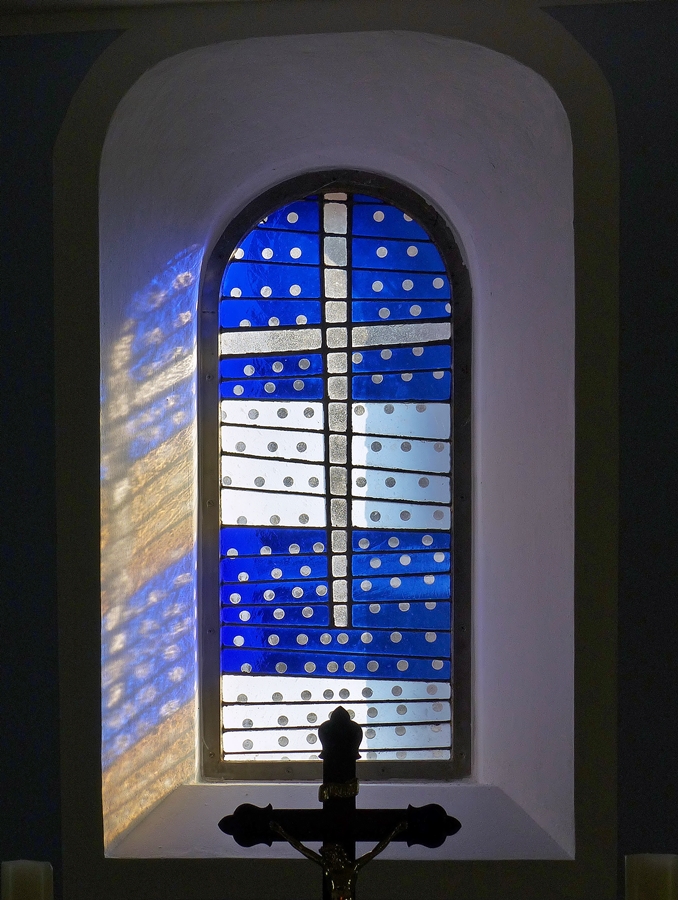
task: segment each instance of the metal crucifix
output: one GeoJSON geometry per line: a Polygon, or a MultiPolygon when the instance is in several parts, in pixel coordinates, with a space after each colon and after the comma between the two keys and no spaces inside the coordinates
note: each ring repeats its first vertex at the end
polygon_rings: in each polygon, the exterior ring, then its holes
{"type": "Polygon", "coordinates": [[[319,790],[319,799],[323,804],[322,810],[292,809],[274,810],[270,804],[266,807],[243,804],[219,822],[219,829],[232,836],[240,846],[247,847],[262,843],[271,846],[273,841],[285,841],[323,869],[323,900],[355,900],[358,871],[385,849],[391,841],[406,841],[409,846],[417,844],[432,848],[440,846],[461,828],[460,822],[447,814],[441,806],[434,804],[404,809],[356,809],[355,799],[359,789],[356,773],[356,761],[359,757],[358,749],[362,738],[362,728],[352,720],[344,707],[338,707],[319,728],[318,734],[322,745],[323,781],[319,790]],[[355,842],[375,842],[377,846],[357,860],[355,854],[355,842]],[[302,841],[323,841],[319,854],[305,846],[302,841]]]}

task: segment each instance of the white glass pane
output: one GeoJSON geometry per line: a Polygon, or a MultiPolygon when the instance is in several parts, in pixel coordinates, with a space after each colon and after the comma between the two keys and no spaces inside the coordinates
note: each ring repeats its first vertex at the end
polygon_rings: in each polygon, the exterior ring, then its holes
{"type": "Polygon", "coordinates": [[[221,493],[221,520],[223,525],[253,525],[257,526],[272,525],[303,527],[323,527],[326,523],[325,501],[323,497],[276,494],[263,491],[249,491],[224,488],[221,493]]]}
{"type": "Polygon", "coordinates": [[[286,402],[279,402],[252,400],[245,401],[229,400],[222,400],[221,405],[221,421],[233,424],[255,425],[259,427],[290,428],[300,428],[312,430],[322,430],[324,423],[324,413],[322,403],[312,402],[308,403],[294,401],[286,402]]]}
{"type": "Polygon", "coordinates": [[[248,328],[237,331],[220,333],[220,355],[248,355],[262,353],[277,353],[301,350],[309,350],[321,348],[321,333],[319,329],[275,330],[250,331],[248,328]]]}
{"type": "Polygon", "coordinates": [[[356,465],[426,472],[450,472],[450,447],[448,442],[431,442],[416,440],[402,440],[383,437],[376,441],[372,438],[357,435],[352,438],[352,461],[356,465]]]}
{"type": "Polygon", "coordinates": [[[352,428],[355,433],[394,435],[402,437],[416,437],[436,439],[449,439],[451,423],[450,408],[449,404],[437,403],[355,403],[352,410],[352,428]]]}
{"type": "Polygon", "coordinates": [[[335,705],[344,704],[349,700],[358,701],[365,700],[424,700],[429,699],[448,700],[451,695],[451,685],[443,681],[423,682],[419,681],[345,678],[299,677],[224,675],[222,679],[222,696],[225,702],[260,703],[287,703],[335,701],[335,705]]]}
{"type": "Polygon", "coordinates": [[[326,269],[324,274],[325,296],[329,298],[347,298],[347,272],[343,269],[326,269]]]}
{"type": "MultiPolygon", "coordinates": [[[[316,728],[285,729],[277,729],[263,730],[246,729],[223,732],[222,743],[224,752],[236,752],[241,751],[264,752],[279,751],[293,752],[321,750],[316,728]]],[[[363,738],[360,745],[360,750],[379,749],[405,749],[410,746],[418,748],[449,748],[451,740],[451,729],[448,723],[440,724],[413,724],[394,726],[369,726],[363,730],[363,738]]]]}
{"type": "MultiPolygon", "coordinates": [[[[371,750],[363,752],[358,764],[363,760],[443,760],[450,760],[450,750],[437,748],[424,750],[371,750]]],[[[242,751],[240,754],[224,753],[223,759],[230,762],[247,761],[306,761],[319,759],[318,753],[301,752],[297,753],[293,752],[285,753],[280,752],[272,753],[252,753],[246,754],[242,751]]]]}
{"type": "Polygon", "coordinates": [[[324,216],[324,227],[325,231],[331,234],[346,234],[347,230],[347,208],[345,204],[341,203],[325,203],[323,208],[324,216]]]}
{"type": "Polygon", "coordinates": [[[277,458],[319,461],[324,461],[324,440],[322,435],[310,432],[283,431],[261,428],[247,428],[226,425],[221,428],[222,451],[229,453],[245,453],[266,458],[277,458]]]}
{"type": "Polygon", "coordinates": [[[359,326],[352,328],[352,343],[354,347],[389,345],[398,344],[419,344],[434,341],[438,342],[449,341],[451,337],[451,324],[444,323],[417,323],[359,326]]]}
{"type": "Polygon", "coordinates": [[[352,500],[352,523],[354,527],[405,529],[450,529],[450,507],[440,506],[416,505],[405,503],[389,503],[381,501],[361,500],[352,500]]]}
{"type": "Polygon", "coordinates": [[[354,468],[352,472],[352,496],[371,497],[390,499],[408,499],[419,502],[450,503],[450,478],[444,476],[413,474],[385,470],[363,469],[354,468]]]}
{"type": "MultiPolygon", "coordinates": [[[[238,729],[245,728],[264,729],[284,727],[289,728],[315,728],[326,721],[337,706],[335,702],[289,705],[283,712],[276,704],[241,704],[224,706],[222,720],[225,729],[238,729]]],[[[392,702],[354,703],[346,701],[342,704],[357,723],[364,727],[380,724],[400,724],[449,722],[451,717],[451,706],[449,701],[429,701],[407,702],[393,700],[392,702]]]]}
{"type": "Polygon", "coordinates": [[[269,491],[276,491],[300,493],[325,494],[325,471],[324,466],[272,460],[234,456],[222,456],[221,461],[222,485],[237,488],[265,489],[269,491]]]}

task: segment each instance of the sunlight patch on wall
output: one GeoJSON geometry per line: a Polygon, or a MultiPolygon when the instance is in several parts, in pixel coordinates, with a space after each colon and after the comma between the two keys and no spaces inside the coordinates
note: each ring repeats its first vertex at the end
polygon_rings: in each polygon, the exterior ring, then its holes
{"type": "Polygon", "coordinates": [[[118,339],[102,358],[101,572],[102,588],[102,749],[104,836],[106,847],[177,785],[193,777],[196,666],[195,635],[196,400],[195,395],[197,286],[202,253],[193,247],[171,259],[165,270],[132,298],[118,339]]]}

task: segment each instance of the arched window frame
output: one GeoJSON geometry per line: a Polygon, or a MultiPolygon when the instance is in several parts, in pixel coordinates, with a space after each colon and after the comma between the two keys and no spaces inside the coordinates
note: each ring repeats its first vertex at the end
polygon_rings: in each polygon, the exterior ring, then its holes
{"type": "Polygon", "coordinates": [[[452,741],[450,761],[405,762],[362,761],[360,777],[378,781],[384,778],[446,780],[467,777],[471,772],[471,383],[472,318],[470,276],[451,228],[439,212],[414,191],[393,180],[377,174],[350,170],[312,172],[281,183],[249,203],[230,223],[214,247],[207,262],[199,300],[198,418],[199,428],[198,614],[200,623],[202,768],[203,777],[219,779],[269,779],[279,781],[317,780],[321,764],[312,762],[225,762],[221,760],[220,630],[218,594],[219,521],[218,474],[219,441],[218,420],[219,389],[218,368],[218,304],[223,273],[236,246],[263,218],[292,201],[314,194],[351,191],[376,197],[405,210],[427,231],[445,262],[452,291],[453,399],[453,423],[452,434],[454,466],[452,535],[453,539],[452,667],[452,741]]]}

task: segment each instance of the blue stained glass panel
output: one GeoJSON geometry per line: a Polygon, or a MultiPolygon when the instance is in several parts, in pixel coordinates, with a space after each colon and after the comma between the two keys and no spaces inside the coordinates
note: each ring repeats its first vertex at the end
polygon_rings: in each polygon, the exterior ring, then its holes
{"type": "Polygon", "coordinates": [[[427,345],[415,348],[403,348],[395,347],[382,350],[365,350],[353,353],[352,366],[354,372],[371,372],[404,371],[443,369],[451,368],[451,347],[447,345],[427,345]]]}
{"type": "Polygon", "coordinates": [[[271,213],[261,222],[259,227],[269,229],[279,229],[317,232],[319,228],[319,205],[317,201],[307,199],[293,202],[271,213]]]}
{"type": "Polygon", "coordinates": [[[352,548],[354,553],[372,553],[376,550],[393,550],[397,551],[429,549],[434,550],[448,550],[451,545],[451,535],[445,531],[432,531],[428,533],[384,530],[360,530],[354,529],[352,533],[352,548]]]}
{"type": "Polygon", "coordinates": [[[281,624],[326,627],[330,624],[329,610],[326,604],[312,607],[287,605],[283,609],[270,602],[267,606],[252,606],[246,607],[230,605],[221,607],[221,621],[225,624],[232,624],[247,623],[253,625],[259,624],[272,626],[281,624]]]}
{"type": "Polygon", "coordinates": [[[272,645],[274,654],[286,650],[298,651],[300,646],[297,638],[302,633],[307,640],[300,653],[327,654],[345,653],[370,656],[393,653],[399,653],[408,658],[412,656],[427,657],[450,656],[450,635],[446,632],[436,633],[432,642],[420,631],[393,632],[389,629],[370,631],[371,640],[367,644],[363,639],[363,634],[354,629],[343,631],[304,626],[292,627],[269,627],[225,625],[221,629],[221,640],[224,647],[246,647],[254,649],[269,649],[272,645]],[[344,642],[338,642],[338,637],[347,638],[344,642]]]}
{"type": "Polygon", "coordinates": [[[317,266],[262,264],[234,261],[226,268],[221,287],[221,296],[225,298],[282,298],[297,297],[301,299],[320,297],[320,274],[317,266]]]}
{"type": "Polygon", "coordinates": [[[261,581],[266,580],[310,578],[318,579],[327,577],[327,557],[323,554],[316,554],[312,556],[293,555],[295,556],[260,557],[226,558],[221,560],[221,579],[224,582],[261,581]]]}
{"type": "Polygon", "coordinates": [[[352,263],[355,268],[398,270],[405,272],[433,272],[445,274],[446,268],[434,244],[430,242],[391,241],[386,239],[354,238],[352,245],[352,263]]]}
{"type": "Polygon", "coordinates": [[[357,576],[388,575],[407,575],[419,573],[434,574],[449,572],[450,568],[450,554],[441,550],[436,552],[411,552],[406,554],[395,552],[372,554],[355,554],[352,559],[352,573],[357,576]]]}
{"type": "Polygon", "coordinates": [[[264,551],[263,555],[272,554],[288,555],[294,552],[305,554],[323,551],[327,546],[327,535],[324,530],[314,529],[286,529],[274,528],[268,529],[225,527],[220,530],[220,539],[221,555],[259,555],[264,551]]]}
{"type": "Polygon", "coordinates": [[[314,265],[319,264],[319,243],[317,235],[287,231],[273,230],[264,227],[260,227],[251,232],[239,245],[235,255],[235,259],[255,262],[270,261],[280,263],[314,265]]]}
{"type": "Polygon", "coordinates": [[[339,673],[344,677],[349,674],[353,677],[363,679],[429,680],[450,681],[450,662],[443,657],[432,662],[440,662],[440,666],[434,669],[430,658],[414,658],[407,660],[407,669],[399,668],[398,664],[404,661],[402,656],[380,657],[374,661],[367,656],[339,653],[335,653],[331,658],[327,654],[307,653],[296,651],[269,652],[262,650],[232,648],[221,651],[222,672],[250,671],[259,674],[285,674],[289,676],[304,676],[311,674],[322,676],[339,673]],[[377,668],[368,668],[371,662],[377,662],[377,668]]]}
{"type": "Polygon", "coordinates": [[[354,235],[399,238],[403,238],[415,241],[428,241],[429,237],[422,227],[406,214],[391,205],[385,204],[359,204],[354,206],[353,213],[352,229],[354,235]]]}
{"type": "Polygon", "coordinates": [[[451,603],[439,601],[427,604],[423,602],[371,604],[354,604],[353,609],[353,626],[362,629],[385,628],[394,628],[401,629],[405,628],[449,630],[451,626],[451,603]]]}
{"type": "MultiPolygon", "coordinates": [[[[352,295],[354,299],[442,300],[449,301],[451,294],[447,275],[367,270],[355,270],[353,274],[352,287],[352,295]]],[[[447,309],[448,316],[451,309],[447,309]]]]}
{"type": "Polygon", "coordinates": [[[238,328],[243,321],[254,327],[275,326],[285,326],[298,324],[299,317],[303,316],[305,320],[304,324],[318,324],[321,320],[321,314],[320,303],[312,301],[293,302],[282,300],[228,300],[220,301],[219,308],[219,316],[221,328],[238,328]]]}
{"type": "Polygon", "coordinates": [[[357,579],[352,583],[352,597],[355,602],[399,602],[411,600],[449,600],[451,596],[451,578],[447,575],[437,575],[435,576],[407,576],[392,578],[369,577],[361,581],[357,579]],[[433,581],[427,582],[427,578],[433,581]]]}
{"type": "Polygon", "coordinates": [[[413,321],[421,319],[444,318],[449,317],[449,312],[446,308],[448,304],[444,302],[422,301],[411,301],[403,302],[390,299],[386,297],[378,302],[372,301],[354,301],[352,305],[353,318],[355,322],[413,321]]]}
{"type": "Polygon", "coordinates": [[[324,392],[324,383],[322,379],[316,378],[299,377],[298,379],[273,377],[269,379],[258,379],[231,381],[223,381],[220,386],[220,396],[224,399],[231,399],[235,397],[271,399],[271,394],[275,393],[275,399],[319,400],[323,398],[324,392]],[[270,385],[275,385],[275,390],[271,392],[270,385]]]}
{"type": "Polygon", "coordinates": [[[310,582],[301,578],[297,582],[241,583],[222,584],[220,588],[220,596],[222,604],[244,605],[261,604],[273,604],[302,603],[307,604],[320,603],[327,604],[328,594],[328,582],[310,582]]]}
{"type": "Polygon", "coordinates": [[[352,380],[353,400],[431,400],[449,400],[451,395],[451,379],[449,371],[434,373],[429,372],[409,373],[410,377],[407,381],[400,375],[392,374],[369,376],[354,376],[352,380]],[[377,381],[372,379],[382,379],[377,381]]]}
{"type": "MultiPolygon", "coordinates": [[[[219,371],[221,378],[266,377],[310,375],[322,374],[323,370],[322,355],[317,354],[278,356],[246,357],[227,357],[220,360],[219,371]]],[[[425,366],[426,369],[434,366],[425,366]]]]}

